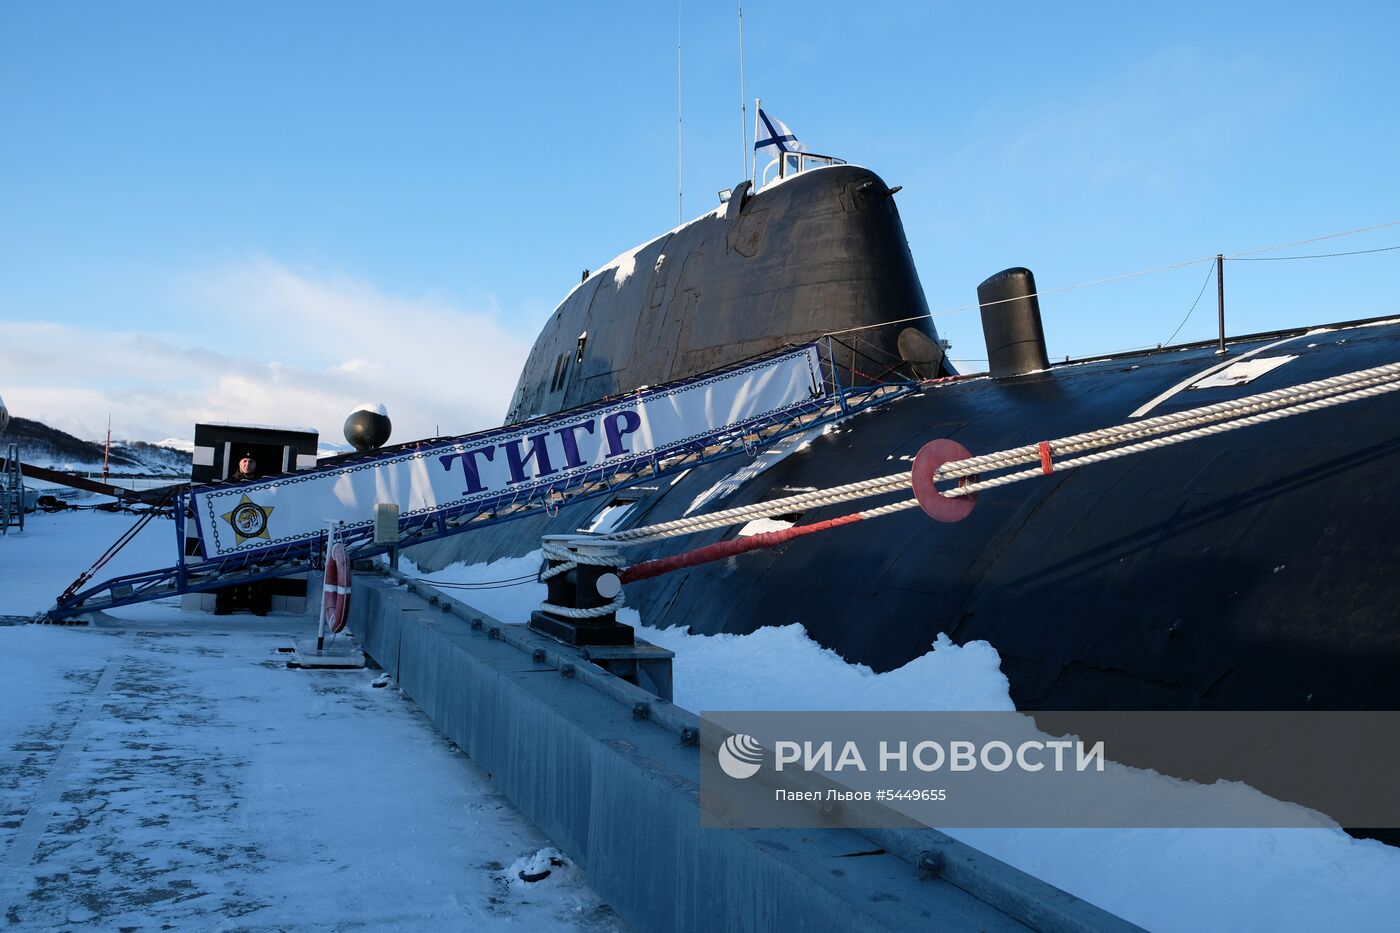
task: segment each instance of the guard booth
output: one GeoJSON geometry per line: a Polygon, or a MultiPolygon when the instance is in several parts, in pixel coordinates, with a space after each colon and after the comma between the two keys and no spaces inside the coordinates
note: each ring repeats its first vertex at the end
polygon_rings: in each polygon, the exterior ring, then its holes
{"type": "MultiPolygon", "coordinates": [[[[237,471],[240,458],[250,453],[258,465],[254,475],[261,478],[313,468],[317,463],[318,431],[312,428],[209,422],[195,424],[193,453],[190,479],[193,484],[206,485],[225,481],[237,471]]],[[[306,573],[276,578],[266,582],[271,591],[271,612],[305,612],[308,580],[306,573]]],[[[183,609],[214,612],[217,595],[212,592],[183,594],[181,604],[183,609]]],[[[188,563],[197,563],[202,557],[199,540],[192,522],[186,525],[185,554],[188,563]]]]}

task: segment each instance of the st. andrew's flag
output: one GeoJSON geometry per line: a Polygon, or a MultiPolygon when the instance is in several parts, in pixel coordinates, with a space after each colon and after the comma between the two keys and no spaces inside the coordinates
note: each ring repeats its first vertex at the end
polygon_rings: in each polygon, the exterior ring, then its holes
{"type": "Polygon", "coordinates": [[[807,152],[806,147],[800,143],[788,127],[778,119],[770,117],[761,107],[758,112],[758,128],[754,148],[760,167],[788,152],[807,152]]]}

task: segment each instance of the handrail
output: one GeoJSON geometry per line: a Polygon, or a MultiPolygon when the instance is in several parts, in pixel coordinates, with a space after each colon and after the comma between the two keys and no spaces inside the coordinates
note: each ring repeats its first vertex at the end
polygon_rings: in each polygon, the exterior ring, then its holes
{"type": "MultiPolygon", "coordinates": [[[[834,396],[819,397],[773,417],[765,423],[727,430],[663,459],[626,464],[627,470],[600,470],[546,490],[529,493],[503,503],[468,505],[423,516],[401,526],[400,548],[418,544],[537,513],[557,494],[569,503],[613,493],[623,488],[760,446],[766,446],[826,422],[885,403],[919,388],[916,383],[886,383],[839,389],[834,396]],[[747,442],[756,436],[757,444],[747,442]]],[[[290,542],[268,550],[233,555],[120,576],[64,595],[45,613],[54,620],[179,593],[206,591],[234,583],[267,579],[315,569],[326,540],[323,536],[290,542]]],[[[342,538],[353,560],[386,552],[390,546],[374,544],[372,528],[346,529],[342,538]]]]}
{"type": "Polygon", "coordinates": [[[777,166],[779,180],[809,169],[808,162],[816,163],[813,167],[848,164],[846,160],[830,156],[807,152],[784,152],[766,165],[761,176],[761,187],[766,187],[770,182],[769,177],[772,169],[777,166]],[[791,162],[792,168],[788,169],[791,162]]]}

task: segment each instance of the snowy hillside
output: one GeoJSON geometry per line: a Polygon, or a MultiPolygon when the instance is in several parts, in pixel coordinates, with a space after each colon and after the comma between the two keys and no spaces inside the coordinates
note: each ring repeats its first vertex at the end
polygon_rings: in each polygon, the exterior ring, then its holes
{"type": "MultiPolygon", "coordinates": [[[[55,470],[82,472],[100,471],[103,463],[103,443],[86,441],[37,421],[13,417],[6,432],[6,440],[19,444],[19,459],[24,463],[55,470]]],[[[189,477],[192,445],[187,449],[175,449],[173,440],[157,444],[114,441],[109,456],[109,472],[116,475],[130,475],[172,477],[189,477]]]]}

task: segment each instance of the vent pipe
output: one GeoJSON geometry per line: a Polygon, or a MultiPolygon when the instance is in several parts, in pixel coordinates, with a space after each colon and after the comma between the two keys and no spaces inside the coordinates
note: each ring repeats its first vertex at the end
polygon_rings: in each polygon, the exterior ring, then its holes
{"type": "Polygon", "coordinates": [[[995,274],[980,284],[977,290],[988,357],[988,371],[992,377],[1008,377],[1048,369],[1049,364],[1033,274],[1028,268],[1014,267],[995,274]]]}

